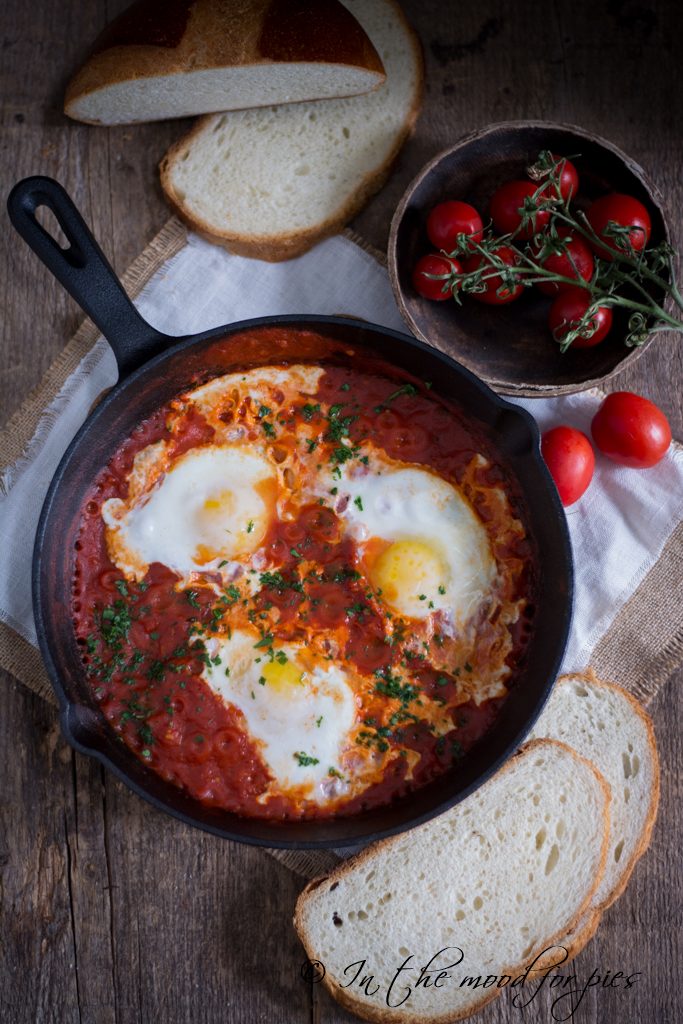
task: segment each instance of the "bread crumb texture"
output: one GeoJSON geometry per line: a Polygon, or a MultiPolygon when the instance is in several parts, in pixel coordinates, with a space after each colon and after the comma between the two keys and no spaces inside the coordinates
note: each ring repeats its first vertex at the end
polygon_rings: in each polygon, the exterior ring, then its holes
{"type": "Polygon", "coordinates": [[[651,720],[639,703],[620,686],[599,681],[593,674],[563,676],[558,682],[530,738],[553,738],[569,744],[598,768],[610,786],[612,800],[609,848],[605,874],[592,902],[597,909],[604,909],[622,892],[637,860],[647,847],[656,815],[659,793],[659,764],[651,720]]]}

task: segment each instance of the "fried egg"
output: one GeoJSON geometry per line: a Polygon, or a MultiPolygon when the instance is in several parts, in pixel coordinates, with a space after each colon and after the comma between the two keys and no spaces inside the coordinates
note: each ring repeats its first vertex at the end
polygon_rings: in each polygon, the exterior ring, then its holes
{"type": "Polygon", "coordinates": [[[383,602],[400,615],[415,619],[425,619],[436,611],[442,611],[454,626],[463,626],[491,590],[497,570],[486,530],[465,497],[455,486],[426,469],[395,463],[374,450],[366,466],[355,462],[353,468],[343,467],[337,489],[342,498],[336,508],[358,545],[364,573],[379,592],[383,602]]]}
{"type": "Polygon", "coordinates": [[[141,579],[151,563],[160,562],[182,576],[218,568],[221,564],[244,560],[261,545],[271,521],[277,494],[276,472],[263,452],[254,446],[207,446],[191,449],[173,461],[163,473],[157,463],[164,458],[163,446],[156,446],[155,458],[145,449],[141,463],[134,470],[135,485],[128,500],[110,499],[103,504],[102,513],[107,529],[107,542],[110,556],[126,575],[141,579]]]}
{"type": "Polygon", "coordinates": [[[318,659],[302,644],[273,641],[273,645],[264,645],[258,635],[244,630],[233,630],[230,637],[212,637],[205,643],[211,656],[203,672],[208,685],[224,701],[238,708],[244,716],[248,733],[256,743],[274,780],[264,799],[276,793],[324,804],[349,791],[352,785],[363,787],[363,770],[355,775],[352,784],[346,773],[349,768],[357,769],[359,758],[354,738],[357,727],[357,707],[353,681],[345,669],[329,661],[318,659]]]}

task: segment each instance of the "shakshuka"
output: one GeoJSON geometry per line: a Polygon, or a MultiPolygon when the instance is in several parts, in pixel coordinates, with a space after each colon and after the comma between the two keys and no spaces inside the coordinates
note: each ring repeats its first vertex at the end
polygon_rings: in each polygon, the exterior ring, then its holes
{"type": "Polygon", "coordinates": [[[351,814],[392,801],[456,766],[496,720],[524,657],[533,617],[534,561],[513,482],[488,439],[425,383],[337,365],[300,362],[230,372],[186,391],[141,424],[119,449],[93,485],[81,512],[73,588],[73,620],[94,696],[112,729],[154,771],[201,802],[248,816],[289,819],[351,814]]]}

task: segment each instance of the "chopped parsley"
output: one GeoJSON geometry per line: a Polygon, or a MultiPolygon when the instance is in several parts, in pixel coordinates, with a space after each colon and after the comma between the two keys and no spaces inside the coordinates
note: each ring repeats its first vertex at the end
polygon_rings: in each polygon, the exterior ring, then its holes
{"type": "Polygon", "coordinates": [[[403,395],[412,396],[417,394],[417,388],[413,385],[409,383],[406,383],[386,398],[383,403],[375,407],[375,412],[380,413],[391,404],[394,400],[403,395]]]}
{"type": "Polygon", "coordinates": [[[119,650],[123,641],[127,639],[132,622],[130,612],[123,600],[116,600],[112,606],[108,606],[103,609],[101,615],[101,630],[103,638],[106,644],[114,649],[119,650]]]}
{"type": "Polygon", "coordinates": [[[320,412],[320,404],[314,404],[306,403],[302,408],[302,414],[305,420],[310,422],[314,415],[320,412]]]}
{"type": "Polygon", "coordinates": [[[354,505],[360,510],[358,511],[363,511],[363,504],[361,496],[357,496],[354,500],[354,505]]]}
{"type": "Polygon", "coordinates": [[[304,767],[319,764],[319,759],[316,758],[309,755],[304,752],[297,752],[293,755],[300,766],[304,767]]]}
{"type": "Polygon", "coordinates": [[[410,703],[418,696],[419,692],[418,688],[409,683],[402,684],[400,676],[392,676],[390,670],[386,669],[385,670],[379,669],[374,673],[378,680],[375,686],[375,692],[393,699],[399,700],[402,704],[406,705],[410,703]]]}
{"type": "Polygon", "coordinates": [[[256,648],[262,648],[267,647],[272,645],[273,639],[273,634],[267,634],[253,646],[256,648]]]}

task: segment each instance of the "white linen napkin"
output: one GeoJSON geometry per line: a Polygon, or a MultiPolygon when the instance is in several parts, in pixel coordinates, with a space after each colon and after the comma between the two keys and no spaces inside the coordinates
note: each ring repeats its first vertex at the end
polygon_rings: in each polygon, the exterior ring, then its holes
{"type": "MultiPolygon", "coordinates": [[[[135,302],[143,317],[159,330],[179,336],[252,317],[304,313],[327,315],[348,314],[398,330],[406,330],[393,297],[386,270],[367,252],[342,235],[327,240],[303,256],[284,263],[270,264],[235,256],[190,234],[186,245],[155,273],[135,302]]],[[[581,500],[567,511],[576,572],[574,619],[562,670],[580,670],[589,663],[591,651],[613,622],[618,612],[657,560],[668,538],[683,517],[683,450],[672,447],[662,462],[650,471],[627,470],[597,456],[594,481],[581,500]]],[[[30,579],[31,554],[41,505],[57,464],[97,396],[116,382],[116,363],[107,342],[101,337],[44,413],[37,430],[23,457],[0,476],[0,509],[3,542],[0,548],[0,619],[35,646],[36,636],[31,606],[30,579]]],[[[554,399],[518,400],[537,420],[542,430],[562,422],[589,433],[590,421],[601,399],[596,391],[554,399]]]]}

